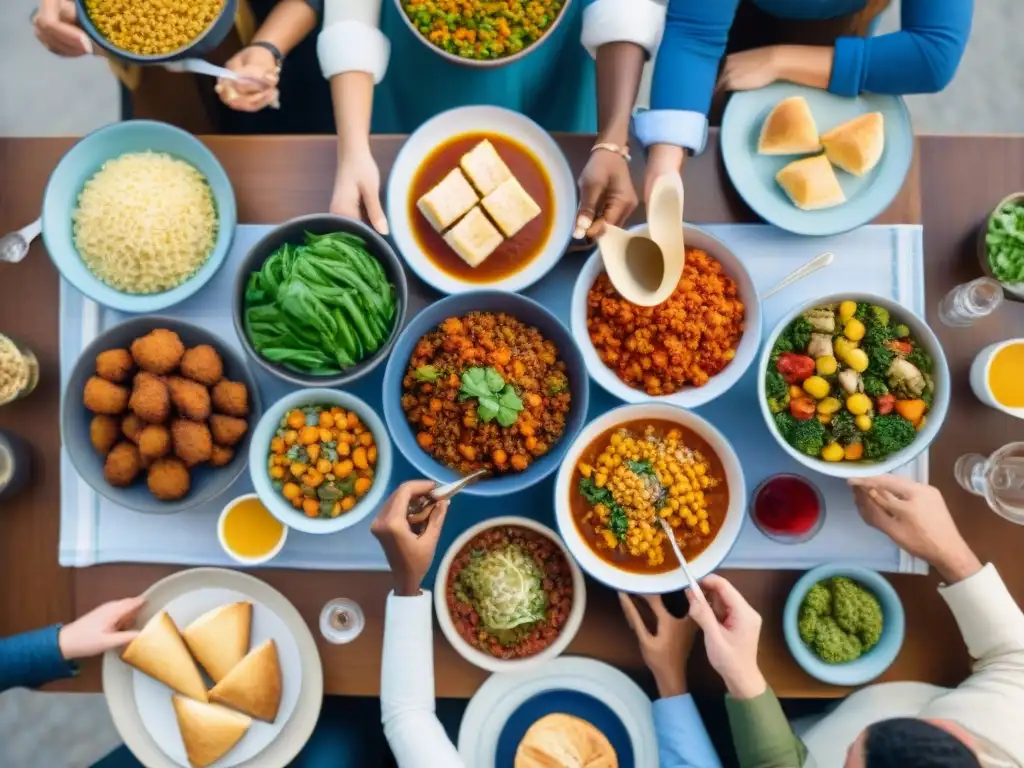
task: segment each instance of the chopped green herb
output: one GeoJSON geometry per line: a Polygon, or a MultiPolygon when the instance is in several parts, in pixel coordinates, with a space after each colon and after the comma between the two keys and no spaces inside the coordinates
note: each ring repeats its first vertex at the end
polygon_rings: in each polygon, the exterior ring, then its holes
{"type": "Polygon", "coordinates": [[[431,383],[437,381],[440,377],[440,372],[432,365],[424,365],[415,369],[414,374],[415,378],[420,381],[431,382],[431,383]]]}

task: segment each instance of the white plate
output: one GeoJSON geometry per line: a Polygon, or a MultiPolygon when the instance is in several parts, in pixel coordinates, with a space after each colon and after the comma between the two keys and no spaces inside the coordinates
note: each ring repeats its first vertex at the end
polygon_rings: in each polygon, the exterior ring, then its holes
{"type": "MultiPolygon", "coordinates": [[[[249,733],[216,766],[243,766],[247,768],[281,768],[290,764],[311,736],[318,719],[323,698],[323,671],[316,643],[302,616],[282,594],[255,577],[239,572],[214,568],[197,568],[173,574],[150,587],[143,595],[147,601],[136,623],[140,627],[160,610],[167,609],[180,628],[210,608],[228,601],[247,600],[254,604],[251,647],[272,636],[278,644],[284,685],[281,710],[274,726],[254,721],[249,733]],[[264,740],[259,737],[262,731],[272,734],[264,740]]],[[[121,661],[117,651],[103,655],[103,688],[115,727],[135,757],[148,768],[177,768],[187,764],[172,706],[170,689],[146,677],[121,661]]]]}
{"type": "Polygon", "coordinates": [[[469,702],[461,723],[458,742],[459,752],[467,766],[475,768],[496,768],[495,756],[498,739],[508,719],[525,701],[543,692],[553,690],[570,690],[586,694],[599,700],[618,716],[631,738],[636,768],[658,768],[658,747],[654,727],[651,701],[638,685],[622,672],[604,663],[580,657],[561,657],[541,666],[519,673],[495,674],[486,680],[469,702]]]}
{"type": "Polygon", "coordinates": [[[387,214],[393,240],[402,256],[419,277],[442,292],[450,294],[482,289],[493,289],[518,292],[542,278],[561,258],[570,242],[577,206],[575,178],[562,151],[549,133],[526,116],[503,108],[488,106],[472,106],[446,111],[425,122],[406,140],[393,165],[387,184],[387,214]],[[504,136],[524,146],[532,152],[547,172],[553,191],[553,225],[544,248],[524,269],[494,282],[481,283],[466,282],[440,269],[424,255],[414,236],[410,219],[409,190],[423,160],[440,145],[457,136],[469,133],[492,133],[504,136]]]}
{"type": "MultiPolygon", "coordinates": [[[[234,748],[214,764],[215,768],[231,768],[255,757],[277,737],[298,703],[302,664],[297,645],[286,624],[269,608],[238,591],[214,588],[200,590],[179,596],[164,607],[181,631],[204,613],[219,606],[247,600],[253,605],[250,650],[271,638],[276,642],[282,673],[282,696],[277,718],[271,723],[255,720],[245,735],[234,748]]],[[[189,764],[173,707],[171,689],[140,671],[133,669],[134,696],[141,720],[152,738],[168,757],[187,768],[189,764]]],[[[206,678],[208,688],[213,682],[206,678]]]]}

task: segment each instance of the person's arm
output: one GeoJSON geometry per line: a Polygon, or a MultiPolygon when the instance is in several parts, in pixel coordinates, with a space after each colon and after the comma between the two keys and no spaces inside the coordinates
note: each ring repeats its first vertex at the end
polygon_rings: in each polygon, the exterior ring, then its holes
{"type": "MultiPolygon", "coordinates": [[[[380,83],[386,73],[390,55],[390,43],[380,29],[382,0],[324,0],[323,28],[318,38],[317,50],[323,76],[329,80],[349,72],[361,72],[371,76],[374,84],[380,83]]],[[[343,105],[336,105],[336,111],[343,109],[343,105]]]]}
{"type": "Polygon", "coordinates": [[[721,768],[722,764],[719,758],[693,699],[687,692],[654,701],[653,708],[654,725],[659,747],[659,768],[721,768]]]}
{"type": "Polygon", "coordinates": [[[323,5],[322,0],[279,0],[254,35],[252,42],[266,42],[275,46],[285,57],[304,39],[315,29],[323,5]]]}
{"type": "Polygon", "coordinates": [[[61,650],[59,639],[61,628],[59,624],[6,638],[0,640],[0,692],[15,687],[38,687],[52,681],[77,675],[77,665],[66,660],[61,650]]]}
{"type": "Polygon", "coordinates": [[[761,693],[750,698],[744,698],[731,693],[726,696],[726,707],[740,768],[798,768],[804,765],[807,754],[806,748],[792,730],[776,696],[770,688],[765,688],[761,693]]]}
{"type": "Polygon", "coordinates": [[[393,593],[388,597],[386,613],[382,662],[381,699],[382,719],[385,735],[399,768],[433,768],[437,766],[456,768],[464,764],[435,714],[432,620],[432,595],[426,590],[416,596],[399,596],[393,593]]]}

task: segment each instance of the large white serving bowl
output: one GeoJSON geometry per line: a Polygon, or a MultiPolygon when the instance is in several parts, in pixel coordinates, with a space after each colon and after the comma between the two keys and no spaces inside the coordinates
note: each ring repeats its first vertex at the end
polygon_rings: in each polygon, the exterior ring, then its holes
{"type": "MultiPolygon", "coordinates": [[[[707,442],[723,464],[729,495],[729,503],[722,527],[710,545],[699,555],[688,563],[691,572],[698,581],[717,569],[733,548],[743,527],[747,504],[747,494],[743,470],[734,449],[724,435],[708,421],[694,413],[667,403],[647,403],[634,405],[624,405],[607,412],[587,425],[576,440],[563,461],[555,481],[554,500],[556,523],[566,546],[581,568],[594,579],[616,590],[637,594],[662,594],[682,590],[688,582],[680,568],[657,574],[631,572],[618,568],[601,557],[590,547],[572,515],[570,499],[575,490],[571,486],[576,466],[585,450],[603,433],[626,422],[657,420],[673,422],[693,432],[707,442]]],[[[666,553],[666,560],[674,556],[666,553]]]]}
{"type": "Polygon", "coordinates": [[[834,294],[810,301],[794,308],[781,320],[765,341],[759,362],[757,392],[759,406],[767,427],[780,446],[794,459],[810,469],[829,476],[841,478],[870,477],[889,473],[911,461],[927,448],[937,435],[947,417],[950,395],[950,377],[946,357],[937,337],[925,322],[906,307],[891,299],[875,294],[849,292],[834,294]],[[847,300],[870,303],[887,309],[892,317],[910,328],[912,338],[922,345],[933,360],[932,378],[935,386],[933,402],[924,426],[909,446],[879,462],[827,462],[822,459],[805,455],[788,444],[779,433],[768,405],[765,389],[765,379],[771,351],[779,336],[796,316],[812,308],[840,303],[847,300]]]}
{"type": "Polygon", "coordinates": [[[562,539],[550,528],[529,518],[518,516],[501,516],[485,520],[469,528],[454,540],[446,552],[437,570],[434,591],[435,613],[440,629],[454,649],[467,661],[480,668],[493,672],[518,672],[538,666],[561,655],[574,639],[582,623],[586,604],[586,588],[582,573],[562,539]],[[494,528],[508,526],[521,527],[538,533],[553,541],[563,552],[571,570],[573,586],[573,599],[568,618],[553,643],[539,653],[525,658],[509,659],[500,659],[477,649],[468,644],[455,627],[446,600],[448,576],[452,564],[461,549],[478,534],[494,528]]]}
{"type": "Polygon", "coordinates": [[[570,242],[577,208],[576,179],[562,151],[552,136],[533,120],[519,113],[493,106],[470,106],[446,111],[423,123],[404,143],[393,165],[388,179],[386,208],[393,241],[401,255],[419,277],[442,293],[453,294],[472,290],[489,289],[518,292],[533,284],[549,272],[563,255],[570,242]],[[514,274],[492,282],[467,282],[440,269],[424,254],[413,233],[410,217],[409,192],[420,165],[437,147],[460,135],[475,133],[499,134],[527,148],[547,172],[553,191],[553,224],[543,249],[530,263],[514,274]]]}
{"type": "MultiPolygon", "coordinates": [[[[593,380],[612,395],[627,403],[659,402],[687,408],[694,408],[709,402],[722,395],[740,380],[757,356],[762,328],[761,303],[752,278],[740,258],[719,240],[696,226],[684,224],[684,237],[686,246],[704,251],[720,263],[726,274],[734,280],[745,308],[744,329],[734,359],[718,374],[701,387],[687,387],[671,395],[653,396],[640,389],[629,386],[602,362],[590,338],[587,327],[587,300],[589,291],[601,273],[605,271],[600,252],[596,250],[586,262],[575,283],[570,312],[571,328],[574,338],[582,352],[589,373],[593,380]]],[[[647,225],[639,225],[629,230],[644,235],[648,233],[647,225]]]]}

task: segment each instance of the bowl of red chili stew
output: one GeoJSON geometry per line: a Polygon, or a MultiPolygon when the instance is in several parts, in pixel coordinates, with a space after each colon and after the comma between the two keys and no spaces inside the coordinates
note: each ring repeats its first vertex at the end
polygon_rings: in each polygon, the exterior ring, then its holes
{"type": "Polygon", "coordinates": [[[729,441],[709,422],[688,410],[661,403],[620,406],[589,423],[565,456],[555,482],[555,508],[557,525],[569,551],[585,572],[604,584],[621,591],[650,594],[677,591],[687,584],[660,520],[666,520],[695,578],[702,578],[717,569],[736,543],[746,512],[747,502],[744,475],[737,456],[729,441]]]}
{"type": "Polygon", "coordinates": [[[494,672],[518,670],[556,658],[568,647],[580,627],[585,609],[586,591],[582,573],[558,535],[551,529],[526,517],[508,516],[490,519],[470,528],[452,543],[438,567],[434,594],[435,610],[440,628],[456,651],[473,665],[494,672]]]}

